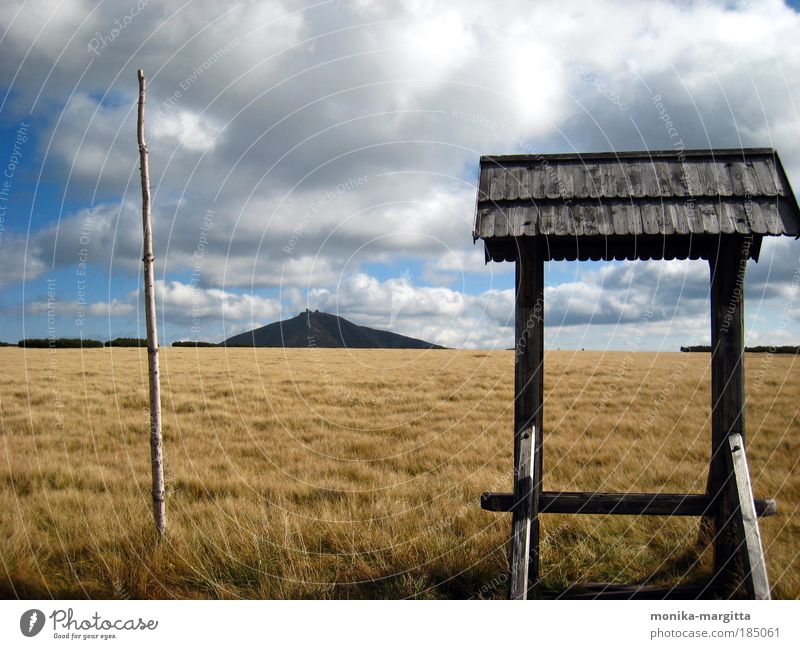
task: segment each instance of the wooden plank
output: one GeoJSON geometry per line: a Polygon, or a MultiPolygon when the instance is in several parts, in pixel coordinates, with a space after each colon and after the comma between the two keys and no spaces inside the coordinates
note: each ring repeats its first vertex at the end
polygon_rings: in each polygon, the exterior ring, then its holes
{"type": "Polygon", "coordinates": [[[583,231],[586,236],[595,236],[600,233],[598,221],[596,213],[596,207],[592,204],[581,204],[580,208],[582,212],[583,231]]]}
{"type": "Polygon", "coordinates": [[[706,195],[706,188],[701,177],[698,164],[693,161],[686,161],[684,164],[684,177],[687,184],[687,194],[694,197],[701,197],[706,195]]]}
{"type": "Polygon", "coordinates": [[[522,168],[516,166],[512,166],[504,168],[504,198],[507,200],[516,200],[519,195],[519,191],[520,179],[517,171],[522,168]]]}
{"type": "Polygon", "coordinates": [[[516,237],[523,236],[524,232],[524,223],[529,209],[523,205],[516,205],[511,208],[511,228],[509,232],[510,235],[516,237]]]}
{"type": "Polygon", "coordinates": [[[732,191],[735,196],[752,196],[754,189],[752,185],[751,180],[748,175],[747,164],[744,160],[731,161],[728,168],[732,186],[732,191]]]}
{"type": "Polygon", "coordinates": [[[702,234],[706,232],[704,222],[702,216],[697,208],[697,205],[693,202],[682,202],[675,206],[676,210],[684,215],[685,221],[687,223],[689,230],[692,234],[702,234]]]}
{"type": "Polygon", "coordinates": [[[644,197],[645,195],[642,177],[642,171],[640,163],[634,162],[625,162],[626,178],[628,185],[628,196],[637,197],[644,197]]]}
{"type": "Polygon", "coordinates": [[[543,165],[544,179],[544,196],[549,199],[556,199],[561,197],[560,187],[558,181],[558,173],[556,168],[552,165],[543,165]]]}
{"type": "Polygon", "coordinates": [[[589,178],[588,173],[583,163],[572,165],[573,187],[573,193],[576,198],[586,198],[590,196],[589,183],[589,178]]]}
{"type": "Polygon", "coordinates": [[[673,196],[674,192],[672,186],[672,162],[661,160],[657,160],[652,164],[654,164],[659,191],[660,195],[664,197],[673,196]]]}
{"type": "Polygon", "coordinates": [[[655,587],[631,585],[610,584],[576,584],[563,594],[559,594],[558,599],[581,600],[591,599],[596,600],[656,600],[675,599],[685,600],[705,598],[710,598],[713,593],[708,584],[688,585],[678,585],[671,587],[655,587]]]}
{"type": "Polygon", "coordinates": [[[614,233],[618,235],[629,235],[627,215],[625,209],[625,205],[616,201],[610,205],[610,209],[613,229],[614,233]]]}
{"type": "Polygon", "coordinates": [[[778,188],[775,184],[775,178],[770,168],[771,161],[763,160],[752,160],[752,167],[756,181],[758,193],[767,196],[776,196],[778,192],[778,188]]]}
{"type": "Polygon", "coordinates": [[[758,234],[766,234],[768,231],[767,219],[763,213],[760,204],[755,201],[749,200],[744,203],[745,212],[749,223],[751,232],[758,234]]]}
{"type": "Polygon", "coordinates": [[[598,198],[602,196],[602,183],[601,172],[599,163],[587,163],[585,166],[585,172],[587,185],[589,193],[589,197],[594,198],[598,198]]]}
{"type": "Polygon", "coordinates": [[[489,168],[481,167],[479,176],[478,191],[478,201],[488,200],[490,197],[490,172],[489,168]]]}
{"type": "Polygon", "coordinates": [[[718,202],[713,204],[712,207],[715,210],[716,216],[719,221],[719,229],[721,234],[732,234],[736,232],[736,225],[733,216],[732,210],[726,208],[726,205],[718,202]]]}
{"type": "Polygon", "coordinates": [[[540,222],[539,226],[541,234],[550,235],[555,234],[555,225],[556,215],[555,206],[548,203],[539,204],[540,222]]]}
{"type": "Polygon", "coordinates": [[[745,235],[751,232],[749,223],[745,209],[744,203],[724,202],[719,204],[721,210],[726,211],[734,225],[736,233],[745,235]]]}
{"type": "Polygon", "coordinates": [[[563,236],[569,234],[569,226],[568,222],[570,219],[570,212],[567,206],[562,203],[553,206],[554,210],[554,233],[558,236],[563,236]]]}
{"type": "Polygon", "coordinates": [[[538,162],[531,166],[530,172],[531,174],[531,197],[534,199],[540,199],[545,198],[544,187],[545,189],[546,175],[547,169],[538,162]]]}
{"type": "Polygon", "coordinates": [[[714,180],[716,184],[716,188],[718,196],[729,196],[733,195],[733,188],[729,168],[729,163],[718,161],[710,165],[714,180]]]}
{"type": "MultiPolygon", "coordinates": [[[[542,491],[539,500],[539,513],[560,514],[659,516],[665,515],[686,516],[696,516],[713,515],[715,511],[714,499],[707,494],[666,494],[587,492],[564,492],[542,491]]],[[[513,493],[493,492],[486,492],[480,495],[481,508],[486,511],[499,512],[512,512],[514,507],[514,497],[513,493]]],[[[777,514],[777,505],[775,499],[754,499],[754,509],[758,517],[767,517],[777,514]]]]}
{"type": "MultiPolygon", "coordinates": [[[[784,234],[784,229],[782,219],[780,218],[774,203],[765,204],[763,209],[761,211],[761,215],[764,221],[767,230],[770,234],[775,235],[784,234]]],[[[750,206],[756,205],[751,201],[750,206]]]]}
{"type": "Polygon", "coordinates": [[[494,234],[494,225],[495,221],[494,210],[497,208],[487,207],[481,207],[479,210],[479,225],[478,234],[482,237],[492,237],[494,234]]]}
{"type": "Polygon", "coordinates": [[[530,167],[521,167],[518,173],[519,181],[520,179],[519,198],[526,200],[532,198],[531,188],[532,184],[532,171],[530,167]]]}
{"type": "Polygon", "coordinates": [[[775,156],[766,159],[767,168],[773,180],[773,184],[775,185],[777,193],[780,196],[791,195],[791,193],[786,191],[789,187],[787,182],[786,186],[781,178],[778,168],[777,160],[775,156]]]}
{"type": "Polygon", "coordinates": [[[659,234],[660,230],[659,221],[656,212],[656,207],[651,203],[643,203],[639,205],[644,234],[659,234]]]}
{"type": "Polygon", "coordinates": [[[667,202],[665,205],[665,210],[668,216],[673,229],[676,234],[689,234],[690,230],[686,212],[683,206],[678,206],[671,202],[667,202]]]}
{"type": "Polygon", "coordinates": [[[542,470],[543,371],[544,346],[543,341],[544,317],[544,260],[532,245],[521,248],[516,265],[515,358],[514,445],[515,478],[514,491],[515,506],[512,518],[512,536],[509,586],[511,599],[526,599],[529,587],[538,581],[539,565],[539,530],[538,509],[542,470]]]}
{"type": "Polygon", "coordinates": [[[495,166],[488,169],[490,175],[489,180],[489,196],[492,201],[497,201],[505,199],[505,176],[503,168],[495,166]]]}
{"type": "Polygon", "coordinates": [[[744,569],[744,586],[750,599],[770,600],[770,590],[756,512],[753,503],[753,496],[742,434],[734,433],[728,437],[730,456],[734,477],[731,486],[735,488],[738,498],[738,508],[734,513],[739,530],[741,563],[744,569]]]}
{"type": "Polygon", "coordinates": [[[594,207],[594,213],[597,219],[597,226],[600,235],[609,236],[614,234],[614,225],[610,206],[606,203],[602,203],[594,207]]]}
{"type": "Polygon", "coordinates": [[[640,163],[643,192],[644,196],[655,198],[660,198],[661,194],[661,191],[654,163],[650,161],[640,163]]]}
{"type": "Polygon", "coordinates": [[[572,197],[574,193],[573,188],[573,168],[576,165],[563,163],[556,166],[558,178],[558,183],[560,190],[560,196],[564,198],[568,198],[572,197]]]}
{"type": "Polygon", "coordinates": [[[695,203],[694,208],[698,214],[702,222],[703,232],[710,234],[720,234],[720,222],[714,205],[707,203],[695,203]]]}
{"type": "Polygon", "coordinates": [[[678,161],[670,163],[670,183],[673,196],[685,197],[690,195],[685,171],[686,163],[682,163],[678,161]]]}
{"type": "Polygon", "coordinates": [[[505,207],[499,207],[495,212],[495,217],[494,236],[499,237],[509,236],[509,221],[511,206],[507,206],[505,207]]]}
{"type": "Polygon", "coordinates": [[[523,227],[523,232],[525,236],[536,236],[539,232],[539,215],[538,210],[534,204],[527,204],[525,207],[522,225],[523,227]]]}
{"type": "Polygon", "coordinates": [[[729,461],[728,437],[733,434],[744,436],[744,323],[743,299],[746,262],[742,237],[721,237],[717,256],[709,260],[711,279],[710,299],[711,305],[711,420],[711,457],[707,493],[718,501],[714,527],[713,583],[723,590],[732,591],[735,587],[735,572],[738,549],[738,533],[733,516],[738,503],[731,492],[732,468],[729,461]]]}

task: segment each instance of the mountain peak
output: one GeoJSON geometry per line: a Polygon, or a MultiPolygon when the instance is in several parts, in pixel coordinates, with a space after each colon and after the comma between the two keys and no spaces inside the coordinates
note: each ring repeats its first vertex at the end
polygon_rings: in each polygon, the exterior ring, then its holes
{"type": "Polygon", "coordinates": [[[226,339],[222,345],[229,346],[282,347],[297,348],[340,348],[443,349],[443,347],[421,340],[390,332],[358,325],[339,316],[317,310],[306,309],[293,318],[273,323],[226,339]]]}

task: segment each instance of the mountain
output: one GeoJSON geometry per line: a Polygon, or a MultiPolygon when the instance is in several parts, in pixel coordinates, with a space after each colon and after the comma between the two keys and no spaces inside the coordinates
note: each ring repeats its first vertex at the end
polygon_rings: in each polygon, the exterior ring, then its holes
{"type": "Polygon", "coordinates": [[[229,338],[221,344],[228,346],[282,347],[305,348],[336,348],[445,349],[440,346],[424,341],[390,332],[370,328],[358,325],[338,316],[322,312],[308,310],[291,319],[273,323],[229,338]]]}

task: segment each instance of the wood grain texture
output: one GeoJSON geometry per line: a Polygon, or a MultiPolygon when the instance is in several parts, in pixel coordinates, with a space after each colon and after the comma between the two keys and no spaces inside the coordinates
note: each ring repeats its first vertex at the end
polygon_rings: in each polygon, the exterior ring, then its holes
{"type": "Polygon", "coordinates": [[[735,512],[738,529],[739,548],[744,574],[744,585],[748,598],[770,600],[770,590],[763,550],[754,503],[743,437],[739,434],[735,433],[728,437],[729,459],[734,477],[731,487],[735,489],[738,500],[735,512]]]}
{"type": "Polygon", "coordinates": [[[740,539],[735,517],[739,504],[739,498],[732,486],[734,482],[733,469],[729,460],[728,436],[737,435],[744,439],[745,426],[744,415],[744,312],[743,307],[744,277],[746,265],[743,238],[721,241],[717,257],[709,262],[711,277],[711,391],[712,427],[711,456],[707,493],[717,500],[714,534],[713,582],[721,589],[733,592],[737,582],[736,573],[740,539]]]}
{"type": "MultiPolygon", "coordinates": [[[[635,515],[660,516],[665,515],[688,516],[710,516],[715,514],[715,500],[707,494],[664,494],[588,492],[564,492],[542,491],[539,500],[539,514],[635,515]]],[[[481,508],[486,511],[501,512],[512,512],[514,507],[514,497],[513,493],[493,492],[485,492],[480,496],[481,508]]],[[[777,502],[773,499],[754,499],[753,503],[755,512],[758,517],[774,516],[777,512],[777,502]]]]}
{"type": "Polygon", "coordinates": [[[529,587],[538,581],[539,557],[539,531],[538,508],[542,470],[543,372],[544,348],[543,341],[544,319],[544,261],[531,246],[522,248],[522,255],[516,264],[515,353],[514,450],[515,479],[514,484],[514,499],[517,504],[512,515],[512,536],[510,565],[509,594],[512,599],[527,599],[529,587]]]}

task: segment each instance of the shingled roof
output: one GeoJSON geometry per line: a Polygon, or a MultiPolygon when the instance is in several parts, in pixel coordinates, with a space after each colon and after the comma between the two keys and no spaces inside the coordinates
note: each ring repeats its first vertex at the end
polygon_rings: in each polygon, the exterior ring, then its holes
{"type": "Polygon", "coordinates": [[[800,235],[800,210],[778,156],[774,149],[734,149],[726,150],[648,151],[612,153],[482,156],[473,237],[484,240],[487,260],[515,260],[520,246],[535,244],[546,259],[593,259],[708,258],[716,250],[721,236],[751,236],[750,256],[757,259],[762,235],[800,235]]]}

